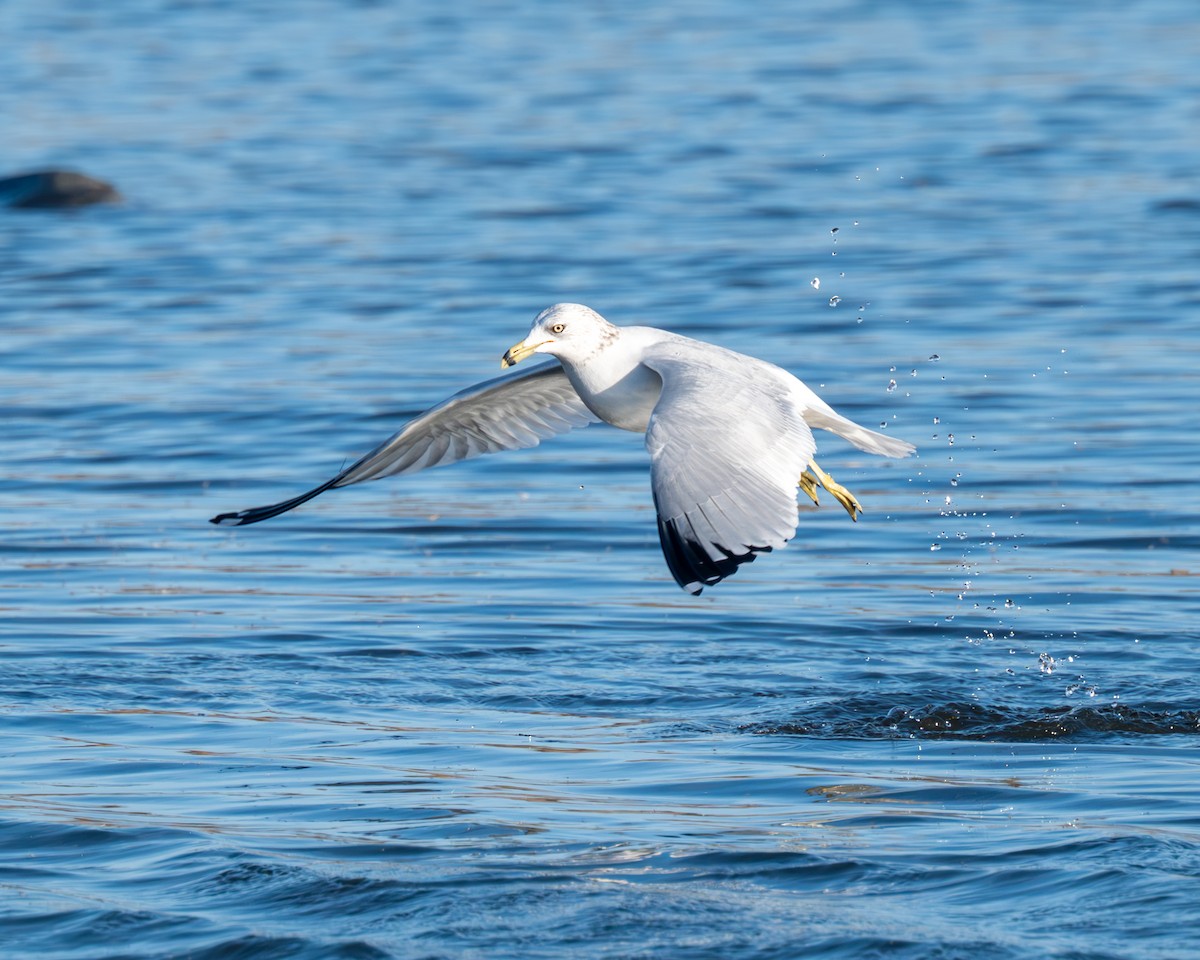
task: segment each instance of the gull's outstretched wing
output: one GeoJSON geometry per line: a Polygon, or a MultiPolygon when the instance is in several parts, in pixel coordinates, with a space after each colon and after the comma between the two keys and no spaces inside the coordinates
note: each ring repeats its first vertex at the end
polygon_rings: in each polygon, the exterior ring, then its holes
{"type": "Polygon", "coordinates": [[[294,498],[276,504],[215,516],[210,522],[217,524],[242,525],[254,523],[285,513],[329,489],[396,474],[407,473],[500,451],[534,447],[542,440],[597,421],[584,404],[557,362],[540,366],[517,375],[496,378],[463,390],[410,421],[403,429],[327,482],[294,498]]]}
{"type": "Polygon", "coordinates": [[[794,407],[784,373],[772,365],[703,343],[668,340],[648,348],[642,361],[663,379],[662,391],[649,422],[646,439],[661,545],[669,569],[680,586],[694,594],[734,573],[740,564],[753,561],[757,554],[781,547],[795,534],[798,518],[796,495],[798,480],[816,450],[811,431],[794,407]]]}

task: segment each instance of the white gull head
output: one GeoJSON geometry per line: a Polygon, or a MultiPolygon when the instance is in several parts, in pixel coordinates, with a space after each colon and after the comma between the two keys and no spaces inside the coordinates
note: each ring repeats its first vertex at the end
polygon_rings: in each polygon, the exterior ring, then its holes
{"type": "Polygon", "coordinates": [[[589,307],[574,303],[558,303],[547,308],[537,315],[526,338],[508,350],[501,360],[501,368],[507,368],[535,353],[543,353],[553,356],[570,365],[582,364],[619,337],[619,329],[589,307]]]}

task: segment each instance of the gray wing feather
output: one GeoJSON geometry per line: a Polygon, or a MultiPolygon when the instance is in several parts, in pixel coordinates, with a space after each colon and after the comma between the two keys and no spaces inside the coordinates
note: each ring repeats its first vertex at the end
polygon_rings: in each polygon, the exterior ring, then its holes
{"type": "Polygon", "coordinates": [[[496,378],[463,390],[410,421],[404,428],[325,483],[296,497],[277,504],[219,515],[210,522],[240,525],[258,522],[290,510],[329,489],[397,474],[414,472],[495,452],[533,447],[545,439],[597,421],[578,395],[559,364],[545,364],[516,375],[496,378]]]}
{"type": "Polygon", "coordinates": [[[704,344],[669,342],[651,347],[642,361],[663,379],[662,391],[649,422],[646,437],[661,545],[669,568],[679,585],[693,594],[723,579],[760,554],[783,546],[795,533],[797,523],[796,490],[799,477],[816,451],[812,432],[792,403],[784,372],[770,364],[704,344]]]}
{"type": "Polygon", "coordinates": [[[419,416],[339,475],[333,485],[339,487],[367,480],[434,467],[501,451],[532,447],[553,436],[596,421],[557,363],[543,365],[518,375],[496,378],[463,390],[419,416]]]}

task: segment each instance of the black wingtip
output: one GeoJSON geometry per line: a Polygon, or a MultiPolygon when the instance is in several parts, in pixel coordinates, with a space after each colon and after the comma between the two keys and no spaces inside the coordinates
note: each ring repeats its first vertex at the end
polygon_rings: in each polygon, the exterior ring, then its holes
{"type": "Polygon", "coordinates": [[[334,486],[342,475],[298,496],[269,506],[252,508],[235,512],[223,513],[211,518],[209,522],[216,525],[238,526],[256,523],[279,515],[295,508],[334,486]]]}
{"type": "Polygon", "coordinates": [[[699,541],[686,518],[677,518],[665,521],[659,516],[658,521],[660,541],[669,570],[679,586],[687,592],[695,596],[699,595],[705,586],[712,586],[734,573],[741,564],[753,562],[756,558],[757,553],[770,551],[770,547],[750,547],[746,553],[737,554],[718,544],[712,544],[723,556],[719,558],[713,558],[699,541]],[[684,531],[684,523],[687,531],[692,532],[692,537],[684,531]]]}
{"type": "Polygon", "coordinates": [[[223,513],[211,518],[209,522],[215,525],[236,526],[252,523],[278,514],[266,512],[274,508],[268,507],[233,512],[223,513]]]}

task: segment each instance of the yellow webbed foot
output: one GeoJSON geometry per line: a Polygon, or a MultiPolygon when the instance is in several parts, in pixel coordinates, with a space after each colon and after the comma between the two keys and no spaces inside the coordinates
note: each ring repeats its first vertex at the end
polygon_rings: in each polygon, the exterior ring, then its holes
{"type": "Polygon", "coordinates": [[[800,485],[815,503],[816,501],[815,484],[819,482],[847,511],[853,521],[857,521],[858,516],[862,511],[861,505],[850,491],[838,483],[813,460],[800,480],[800,485]],[[810,476],[810,469],[813,474],[806,485],[805,478],[810,476]]]}
{"type": "Polygon", "coordinates": [[[814,505],[819,506],[819,502],[817,492],[818,480],[810,471],[806,469],[799,479],[799,485],[802,490],[812,501],[814,505]]]}

